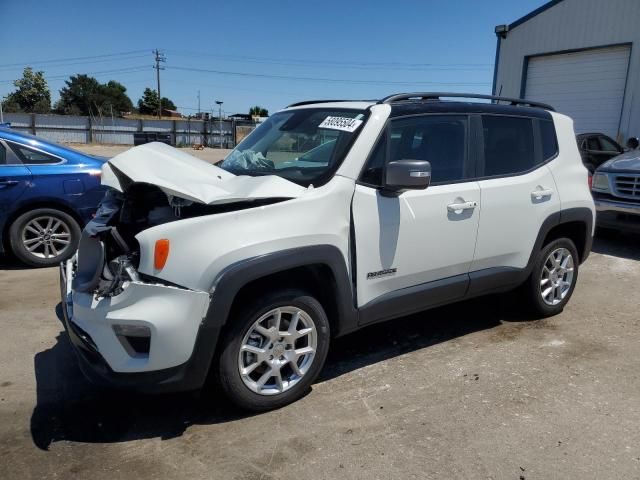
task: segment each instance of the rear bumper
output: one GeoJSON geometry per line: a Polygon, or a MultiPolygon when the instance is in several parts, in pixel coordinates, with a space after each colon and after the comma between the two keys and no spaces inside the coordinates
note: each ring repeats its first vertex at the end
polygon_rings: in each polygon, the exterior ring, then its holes
{"type": "Polygon", "coordinates": [[[608,228],[613,228],[630,231],[640,232],[640,204],[607,199],[595,199],[596,213],[596,222],[597,226],[608,228]]]}
{"type": "MultiPolygon", "coordinates": [[[[93,383],[105,386],[154,393],[199,389],[206,380],[213,353],[212,343],[217,341],[219,329],[204,325],[202,321],[208,302],[208,293],[185,291],[194,294],[201,294],[207,298],[186,295],[184,304],[173,302],[171,296],[161,297],[151,295],[143,296],[147,301],[139,301],[135,289],[125,296],[126,290],[120,295],[117,302],[111,303],[116,297],[109,298],[107,305],[100,305],[101,300],[93,299],[91,294],[72,293],[70,277],[72,270],[72,260],[60,266],[60,281],[63,319],[67,333],[76,353],[82,373],[93,383]],[[152,328],[151,345],[148,355],[132,355],[128,353],[116,336],[112,327],[114,323],[139,324],[143,322],[152,328]],[[189,316],[189,306],[199,318],[191,333],[184,318],[189,316]],[[176,312],[184,306],[183,316],[176,317],[176,312]],[[161,309],[146,308],[159,302],[161,309]],[[189,341],[189,348],[184,350],[184,340],[189,341]],[[145,320],[139,319],[141,315],[149,315],[145,320]]],[[[182,290],[170,287],[148,285],[152,287],[182,290]]]]}

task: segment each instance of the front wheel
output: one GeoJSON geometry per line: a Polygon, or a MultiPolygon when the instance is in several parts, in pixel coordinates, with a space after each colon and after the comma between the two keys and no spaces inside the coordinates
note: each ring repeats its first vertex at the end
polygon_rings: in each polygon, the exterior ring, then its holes
{"type": "Polygon", "coordinates": [[[304,395],[321,370],[327,356],[330,334],[329,323],[321,304],[313,297],[304,292],[296,290],[289,290],[268,295],[258,300],[231,319],[232,325],[222,340],[218,371],[218,377],[222,388],[232,402],[247,410],[262,411],[281,407],[298,399],[304,395]]]}
{"type": "Polygon", "coordinates": [[[579,257],[574,243],[569,238],[560,238],[549,243],[539,252],[531,274],[524,286],[527,297],[534,313],[544,317],[552,316],[561,312],[569,300],[577,283],[579,264],[579,257]]]}

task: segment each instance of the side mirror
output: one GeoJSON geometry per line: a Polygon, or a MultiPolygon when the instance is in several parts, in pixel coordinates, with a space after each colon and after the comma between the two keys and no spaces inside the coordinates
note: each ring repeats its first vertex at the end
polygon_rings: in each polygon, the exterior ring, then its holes
{"type": "Polygon", "coordinates": [[[406,190],[418,190],[425,189],[429,186],[431,179],[431,166],[429,161],[404,159],[390,162],[386,165],[384,185],[384,191],[399,193],[406,190]]]}
{"type": "Polygon", "coordinates": [[[630,150],[634,150],[637,149],[640,144],[640,140],[636,137],[631,137],[627,140],[626,144],[626,148],[630,150]]]}

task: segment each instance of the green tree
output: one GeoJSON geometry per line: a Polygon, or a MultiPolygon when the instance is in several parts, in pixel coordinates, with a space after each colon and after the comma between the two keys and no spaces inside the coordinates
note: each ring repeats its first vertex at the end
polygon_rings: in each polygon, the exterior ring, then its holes
{"type": "Polygon", "coordinates": [[[141,114],[157,114],[158,104],[158,96],[157,91],[147,87],[144,91],[142,97],[138,101],[138,109],[141,114]]]}
{"type": "Polygon", "coordinates": [[[112,108],[114,112],[131,112],[134,108],[131,100],[126,93],[126,87],[118,82],[113,80],[101,86],[101,97],[103,108],[103,110],[112,108]]]}
{"type": "Polygon", "coordinates": [[[175,110],[177,110],[177,106],[171,100],[166,97],[162,97],[161,101],[162,109],[175,110]]]}
{"type": "Polygon", "coordinates": [[[51,98],[49,88],[42,71],[34,72],[31,67],[25,67],[22,78],[14,81],[15,91],[9,94],[7,99],[3,106],[8,111],[17,111],[33,113],[48,113],[51,108],[51,98]]]}
{"type": "Polygon", "coordinates": [[[268,114],[268,110],[260,106],[254,106],[249,109],[249,115],[254,116],[262,117],[266,117],[270,114],[268,114]]]}
{"type": "Polygon", "coordinates": [[[113,80],[103,84],[94,78],[84,74],[78,74],[65,81],[66,86],[60,90],[60,98],[55,107],[56,113],[82,115],[103,115],[118,114],[133,110],[133,103],[126,94],[126,87],[113,80]]]}
{"type": "MultiPolygon", "coordinates": [[[[156,90],[146,87],[142,96],[138,101],[138,108],[140,113],[153,115],[158,113],[158,94],[156,90]]],[[[178,108],[176,106],[171,100],[166,97],[162,97],[161,102],[162,109],[175,110],[178,108]]]]}

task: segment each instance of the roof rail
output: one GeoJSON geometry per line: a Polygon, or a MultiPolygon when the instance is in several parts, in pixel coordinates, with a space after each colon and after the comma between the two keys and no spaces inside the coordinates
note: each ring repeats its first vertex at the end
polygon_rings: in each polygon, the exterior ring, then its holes
{"type": "Polygon", "coordinates": [[[298,102],[289,105],[285,108],[288,108],[306,105],[320,103],[328,103],[351,102],[375,102],[378,100],[360,100],[338,99],[327,99],[323,100],[310,100],[298,102]]]}
{"type": "Polygon", "coordinates": [[[426,100],[440,100],[442,97],[480,99],[508,102],[512,105],[523,105],[541,108],[552,111],[556,111],[553,107],[544,103],[517,98],[504,97],[491,95],[460,93],[438,92],[416,92],[412,93],[395,94],[384,98],[378,101],[379,104],[387,104],[400,101],[413,99],[426,100]]]}

